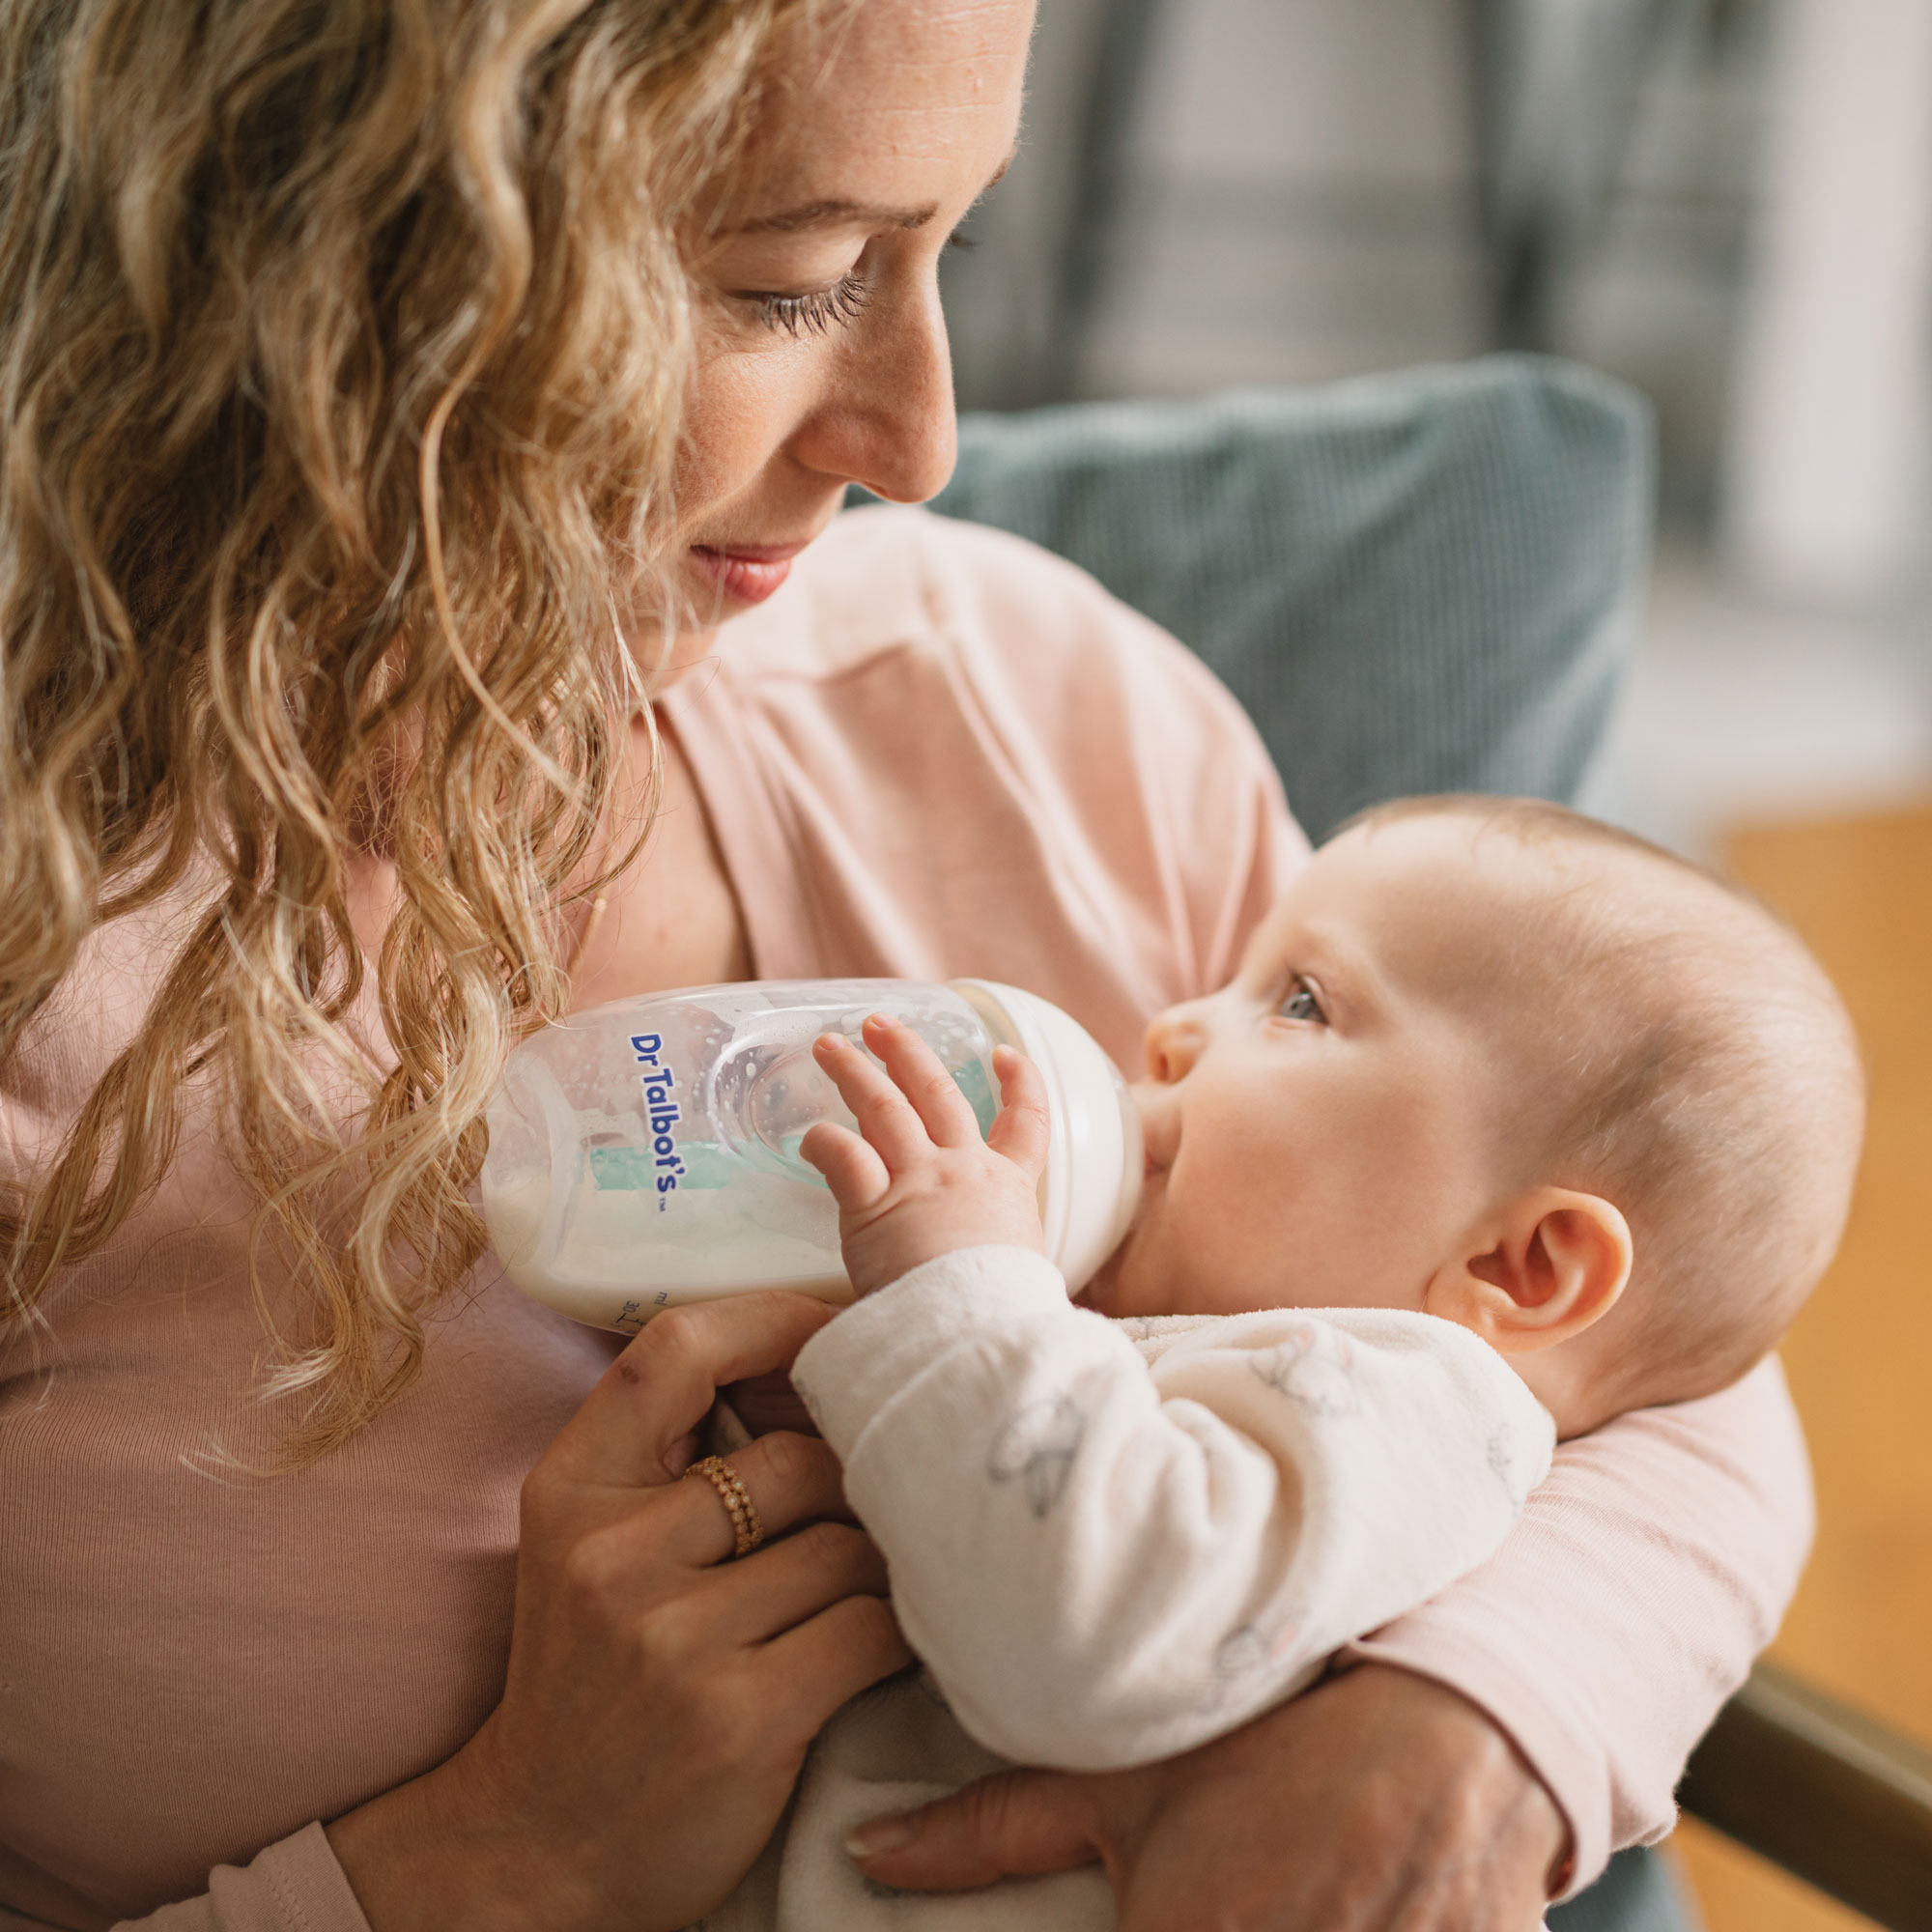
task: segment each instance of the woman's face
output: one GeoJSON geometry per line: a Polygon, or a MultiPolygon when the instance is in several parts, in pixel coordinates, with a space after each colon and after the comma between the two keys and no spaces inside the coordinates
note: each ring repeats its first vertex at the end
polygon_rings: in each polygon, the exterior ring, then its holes
{"type": "Polygon", "coordinates": [[[864,0],[829,10],[777,51],[778,85],[742,190],[694,268],[698,363],[678,477],[680,581],[700,621],[672,654],[672,668],[703,654],[711,627],[776,591],[796,554],[826,528],[851,481],[894,501],[920,501],[939,491],[952,469],[955,445],[950,358],[936,278],[941,251],[972,205],[1004,169],[1016,139],[1033,0],[864,0]]]}

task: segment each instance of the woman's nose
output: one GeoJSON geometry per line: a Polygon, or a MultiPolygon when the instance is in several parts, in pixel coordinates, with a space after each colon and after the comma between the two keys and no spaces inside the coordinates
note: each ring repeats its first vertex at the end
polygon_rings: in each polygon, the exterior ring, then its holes
{"type": "Polygon", "coordinates": [[[1145,1048],[1150,1077],[1160,1084],[1172,1084],[1183,1078],[1198,1059],[1206,1038],[1204,1019],[1197,1006],[1179,1006],[1156,1015],[1148,1027],[1145,1048]]]}
{"type": "Polygon", "coordinates": [[[956,455],[956,426],[949,345],[936,282],[881,306],[854,335],[851,354],[841,358],[832,389],[793,440],[792,455],[807,468],[852,481],[889,501],[919,502],[938,494],[952,474],[956,455]]]}

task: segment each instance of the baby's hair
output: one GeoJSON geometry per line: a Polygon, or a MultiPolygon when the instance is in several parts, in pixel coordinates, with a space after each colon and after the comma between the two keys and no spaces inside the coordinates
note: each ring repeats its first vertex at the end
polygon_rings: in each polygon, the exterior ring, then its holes
{"type": "Polygon", "coordinates": [[[1853,1028],[1833,986],[1792,929],[1741,886],[1629,833],[1543,801],[1443,795],[1397,801],[1358,815],[1345,830],[1428,816],[1467,818],[1476,841],[1505,837],[1539,868],[1525,883],[1525,914],[1493,922],[1460,986],[1472,1009],[1497,1018],[1492,1040],[1511,1094],[1497,1129],[1499,1155],[1519,1179],[1578,1187],[1615,1202],[1632,1225],[1635,1257],[1629,1290],[1602,1328],[1617,1407],[1688,1399],[1728,1385],[1775,1347],[1828,1265],[1842,1233],[1862,1137],[1865,1084],[1853,1028]]]}

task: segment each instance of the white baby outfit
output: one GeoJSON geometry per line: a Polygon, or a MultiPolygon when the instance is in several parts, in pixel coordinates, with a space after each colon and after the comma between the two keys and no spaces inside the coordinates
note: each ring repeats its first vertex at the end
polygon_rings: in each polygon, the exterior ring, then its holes
{"type": "Polygon", "coordinates": [[[1162,1759],[1226,1733],[1312,1682],[1337,1648],[1427,1599],[1493,1552],[1549,1465],[1554,1424],[1503,1359],[1468,1331],[1428,1316],[1375,1308],[1111,1321],[1072,1305],[1053,1265],[1023,1250],[987,1246],[931,1262],[836,1318],[801,1352],[792,1378],[845,1468],[847,1497],[887,1556],[897,1617],[924,1667],[847,1706],[815,1745],[788,1819],[742,1888],[705,1922],[706,1932],[870,1932],[870,1928],[1077,1932],[1113,1926],[1112,1897],[1097,1868],[946,1897],[892,1893],[864,1881],[841,1845],[853,1824],[942,1795],[1008,1761],[1093,1771],[1162,1759]]]}

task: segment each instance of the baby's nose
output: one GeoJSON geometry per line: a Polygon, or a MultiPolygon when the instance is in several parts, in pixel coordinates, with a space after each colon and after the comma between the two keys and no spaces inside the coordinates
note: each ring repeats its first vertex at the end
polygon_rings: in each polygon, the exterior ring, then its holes
{"type": "Polygon", "coordinates": [[[1198,1008],[1191,1004],[1169,1009],[1150,1022],[1145,1046],[1150,1077],[1155,1082],[1171,1084],[1183,1078],[1198,1058],[1206,1033],[1198,1008]]]}

